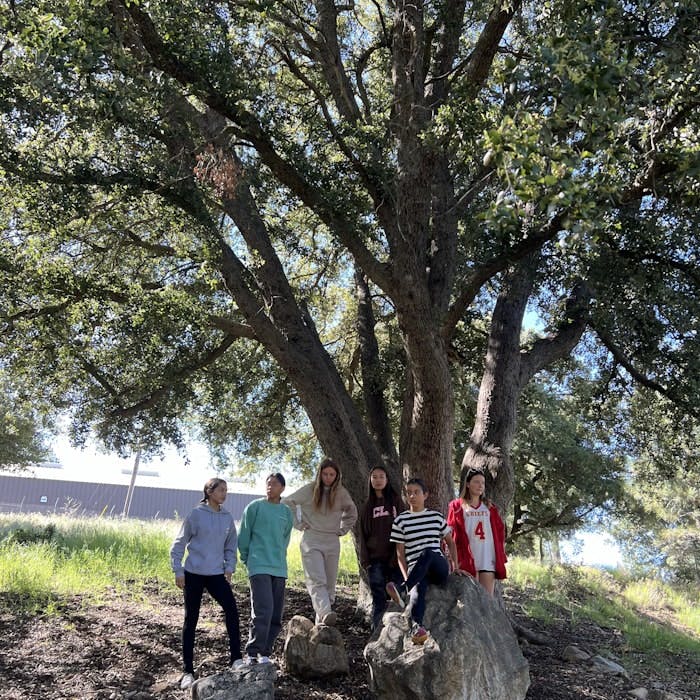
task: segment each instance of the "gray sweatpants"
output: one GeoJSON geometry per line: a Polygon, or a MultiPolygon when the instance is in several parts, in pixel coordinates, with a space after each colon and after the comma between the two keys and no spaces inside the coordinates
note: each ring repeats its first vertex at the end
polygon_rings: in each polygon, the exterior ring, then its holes
{"type": "Polygon", "coordinates": [[[263,574],[258,574],[250,577],[251,619],[249,629],[249,638],[246,648],[246,653],[253,658],[259,654],[263,656],[270,656],[275,641],[282,627],[282,617],[284,604],[286,578],[263,574]]]}
{"type": "Polygon", "coordinates": [[[340,551],[340,541],[338,536],[334,534],[326,534],[308,529],[303,532],[300,547],[306,585],[309,593],[316,616],[316,624],[321,623],[326,614],[330,613],[335,599],[335,590],[338,571],[340,551]]]}

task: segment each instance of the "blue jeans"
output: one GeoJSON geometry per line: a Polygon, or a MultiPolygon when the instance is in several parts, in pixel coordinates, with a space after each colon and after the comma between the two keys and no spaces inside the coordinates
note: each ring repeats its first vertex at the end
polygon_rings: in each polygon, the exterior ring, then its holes
{"type": "Polygon", "coordinates": [[[250,576],[251,618],[249,632],[249,640],[246,646],[246,651],[249,656],[254,657],[258,654],[270,657],[274,643],[282,628],[282,617],[284,605],[286,578],[263,574],[250,576]]]}
{"type": "Polygon", "coordinates": [[[411,613],[412,619],[422,626],[425,609],[425,595],[429,584],[445,585],[449,574],[449,564],[442,554],[436,551],[426,549],[422,552],[410,571],[408,578],[405,583],[405,587],[410,593],[410,599],[412,604],[411,613]]]}
{"type": "Polygon", "coordinates": [[[205,589],[222,608],[224,612],[226,626],[229,638],[230,658],[231,663],[241,657],[240,646],[239,616],[234,596],[230,585],[223,574],[211,576],[204,576],[185,571],[185,583],[184,594],[185,614],[182,634],[183,656],[183,668],[186,673],[193,673],[193,657],[196,625],[198,621],[202,596],[205,589]]]}
{"type": "Polygon", "coordinates": [[[372,627],[373,632],[379,625],[387,605],[386,584],[391,581],[398,585],[401,579],[401,574],[399,569],[391,566],[384,561],[370,563],[368,570],[368,580],[372,597],[372,627]]]}

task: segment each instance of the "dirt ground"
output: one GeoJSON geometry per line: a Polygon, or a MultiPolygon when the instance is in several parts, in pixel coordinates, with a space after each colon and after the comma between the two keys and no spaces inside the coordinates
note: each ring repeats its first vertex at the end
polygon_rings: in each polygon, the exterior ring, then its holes
{"type": "MultiPolygon", "coordinates": [[[[68,601],[56,601],[54,614],[29,617],[18,612],[17,601],[0,593],[0,698],[8,700],[86,698],[105,700],[182,700],[190,694],[179,690],[182,605],[176,591],[155,593],[136,603],[112,593],[93,603],[76,596],[68,601]]],[[[510,613],[520,623],[550,639],[548,645],[524,644],[523,651],[530,665],[531,684],[526,700],[563,700],[583,698],[598,700],[630,700],[629,690],[639,686],[662,688],[685,700],[700,700],[700,670],[685,658],[658,651],[654,653],[655,672],[649,668],[648,659],[640,656],[634,668],[627,667],[632,680],[595,674],[587,665],[563,662],[558,655],[567,644],[575,644],[592,653],[603,649],[613,653],[624,650],[624,641],[619,633],[590,624],[573,627],[565,621],[544,626],[522,616],[520,601],[507,595],[506,600],[510,613]],[[659,678],[659,668],[663,669],[664,678],[659,678]]],[[[362,652],[369,635],[369,628],[358,616],[352,590],[343,590],[336,603],[340,629],[344,634],[350,659],[350,676],[327,682],[300,681],[288,675],[281,665],[275,696],[281,700],[364,700],[372,697],[362,652]]],[[[195,653],[197,675],[208,675],[223,669],[227,659],[227,646],[222,618],[217,605],[210,601],[203,603],[195,653]]],[[[290,588],[287,597],[287,618],[297,613],[314,618],[306,591],[290,588]]],[[[247,590],[236,589],[244,640],[249,616],[247,590]]],[[[274,655],[278,663],[282,658],[283,638],[279,638],[274,655]]]]}

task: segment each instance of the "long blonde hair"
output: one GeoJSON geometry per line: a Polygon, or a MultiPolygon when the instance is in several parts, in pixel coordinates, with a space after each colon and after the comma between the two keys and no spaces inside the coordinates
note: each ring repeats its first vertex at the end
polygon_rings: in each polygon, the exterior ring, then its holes
{"type": "Polygon", "coordinates": [[[340,469],[335,461],[330,458],[324,458],[320,464],[315,479],[313,493],[313,505],[315,510],[320,510],[323,498],[324,489],[321,476],[322,472],[325,468],[330,467],[334,469],[336,473],[336,477],[328,492],[328,508],[332,509],[334,504],[335,498],[342,481],[342,477],[340,469]]]}

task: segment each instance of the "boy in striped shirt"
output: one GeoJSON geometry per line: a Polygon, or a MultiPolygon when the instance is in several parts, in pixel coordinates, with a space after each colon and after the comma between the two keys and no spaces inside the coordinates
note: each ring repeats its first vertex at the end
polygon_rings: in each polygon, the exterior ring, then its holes
{"type": "MultiPolygon", "coordinates": [[[[425,611],[425,595],[429,583],[444,585],[451,570],[460,575],[466,574],[457,568],[458,558],[451,530],[442,514],[436,511],[424,508],[428,492],[425,484],[420,478],[411,478],[406,485],[406,494],[409,510],[398,515],[394,521],[389,541],[396,543],[397,559],[405,581],[401,588],[409,592],[411,602],[412,630],[412,641],[417,644],[423,644],[430,634],[423,626],[423,618],[425,611]],[[441,552],[441,543],[444,539],[449,551],[449,563],[441,552]]],[[[386,587],[387,592],[392,600],[403,609],[405,605],[401,593],[393,582],[389,582],[386,587]]]]}

